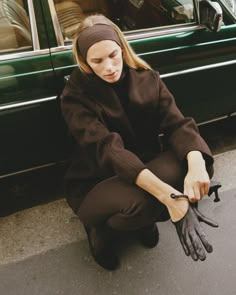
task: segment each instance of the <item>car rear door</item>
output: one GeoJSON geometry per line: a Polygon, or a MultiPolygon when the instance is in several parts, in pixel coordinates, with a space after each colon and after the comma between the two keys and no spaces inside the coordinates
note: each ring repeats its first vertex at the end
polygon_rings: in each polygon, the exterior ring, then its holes
{"type": "Polygon", "coordinates": [[[0,99],[0,129],[1,139],[0,152],[1,156],[0,165],[0,177],[4,177],[21,171],[25,171],[46,165],[56,161],[58,157],[57,148],[59,143],[55,134],[57,119],[57,112],[55,112],[56,98],[56,90],[54,73],[51,62],[48,40],[40,1],[9,0],[0,2],[0,99]]]}
{"type": "Polygon", "coordinates": [[[224,14],[224,23],[219,32],[211,32],[202,26],[195,23],[183,25],[177,30],[177,27],[170,27],[165,31],[161,29],[157,32],[145,38],[141,38],[141,33],[135,37],[130,35],[131,44],[136,51],[157,70],[160,71],[162,78],[170,90],[174,95],[178,105],[185,115],[194,117],[198,123],[205,123],[209,121],[221,118],[236,112],[236,90],[234,81],[235,79],[232,73],[236,72],[236,30],[235,17],[227,11],[225,6],[221,3],[224,14]]]}

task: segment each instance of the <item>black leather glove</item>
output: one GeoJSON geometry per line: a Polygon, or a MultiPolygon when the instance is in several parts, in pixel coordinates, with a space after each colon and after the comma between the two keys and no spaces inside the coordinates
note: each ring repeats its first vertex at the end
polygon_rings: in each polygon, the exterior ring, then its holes
{"type": "Polygon", "coordinates": [[[195,205],[189,205],[189,208],[185,216],[180,220],[176,222],[172,222],[175,226],[181,243],[186,255],[188,256],[191,255],[192,259],[196,261],[199,259],[203,261],[206,259],[206,255],[204,247],[208,253],[212,252],[214,247],[209,243],[201,225],[200,222],[204,222],[209,225],[213,227],[218,227],[218,224],[206,217],[201,213],[199,211],[195,205]]]}

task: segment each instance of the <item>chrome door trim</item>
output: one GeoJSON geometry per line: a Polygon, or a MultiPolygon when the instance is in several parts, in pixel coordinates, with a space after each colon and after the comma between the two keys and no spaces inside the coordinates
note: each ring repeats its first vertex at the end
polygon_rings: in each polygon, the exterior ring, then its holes
{"type": "MultiPolygon", "coordinates": [[[[151,31],[150,30],[143,32],[142,30],[139,34],[136,30],[136,33],[131,32],[129,33],[123,32],[125,37],[128,41],[134,41],[147,38],[153,38],[165,35],[167,36],[171,34],[180,34],[189,33],[189,31],[193,31],[205,29],[204,27],[197,25],[189,26],[188,24],[188,27],[184,27],[183,31],[183,26],[176,28],[177,27],[169,29],[171,28],[164,27],[166,28],[161,30],[160,29],[156,29],[151,31]]],[[[63,39],[63,42],[59,46],[51,48],[51,52],[55,52],[64,51],[72,49],[73,45],[71,40],[71,44],[65,45],[63,39]]],[[[56,32],[56,28],[54,26],[54,28],[56,32]]]]}
{"type": "Polygon", "coordinates": [[[50,52],[52,53],[61,52],[65,51],[72,50],[72,44],[68,44],[70,45],[66,45],[55,47],[50,48],[50,52]]]}
{"type": "Polygon", "coordinates": [[[210,120],[204,121],[200,123],[197,123],[198,126],[201,126],[212,123],[223,120],[229,118],[236,116],[236,113],[234,112],[232,113],[230,113],[230,114],[215,118],[210,120]]]}
{"type": "Polygon", "coordinates": [[[4,179],[4,178],[17,175],[28,172],[34,171],[36,170],[45,168],[53,166],[60,164],[60,162],[53,162],[51,163],[50,163],[38,166],[34,166],[34,167],[22,170],[21,170],[14,172],[6,174],[0,175],[0,179],[4,179]]]}
{"type": "Polygon", "coordinates": [[[165,74],[161,74],[160,77],[162,78],[166,78],[181,75],[189,73],[196,72],[209,69],[220,67],[226,66],[234,64],[236,64],[236,60],[232,60],[230,61],[224,62],[212,64],[210,65],[196,67],[184,70],[182,70],[170,73],[165,74]]]}
{"type": "MultiPolygon", "coordinates": [[[[160,74],[161,78],[165,78],[175,76],[193,72],[214,68],[231,65],[236,63],[236,58],[235,60],[231,60],[226,62],[222,62],[211,64],[209,65],[196,67],[184,70],[173,72],[165,74],[160,74]]],[[[51,52],[53,53],[57,52],[61,52],[65,51],[70,50],[72,46],[70,45],[68,46],[66,46],[51,48],[51,52]]],[[[75,64],[74,64],[66,66],[65,68],[70,68],[74,67],[77,65],[75,64]]],[[[149,53],[141,54],[137,54],[140,56],[147,55],[151,53],[152,52],[147,52],[149,53]]],[[[170,49],[168,49],[168,51],[173,50],[175,49],[172,48],[170,49]]],[[[55,68],[58,69],[64,68],[64,67],[59,67],[61,68],[55,68]]],[[[163,51],[165,51],[164,49],[163,51]]]]}
{"type": "MultiPolygon", "coordinates": [[[[171,29],[169,27],[165,27],[165,28],[161,30],[154,28],[154,30],[147,29],[144,33],[143,30],[139,33],[135,30],[136,34],[134,34],[131,30],[130,33],[123,32],[127,41],[135,41],[140,39],[153,38],[165,35],[167,36],[171,34],[188,34],[189,32],[190,31],[203,29],[204,27],[197,25],[191,26],[190,27],[188,23],[188,27],[183,30],[183,26],[176,28],[172,28],[174,26],[171,26],[171,29]]],[[[70,50],[71,50],[73,46],[72,43],[67,45],[63,43],[62,45],[55,47],[49,48],[52,53],[65,51],[70,50]]]]}
{"type": "Polygon", "coordinates": [[[48,97],[34,100],[22,102],[16,103],[14,103],[7,105],[0,106],[0,111],[10,110],[13,109],[27,106],[31,106],[36,104],[43,103],[50,101],[56,100],[57,98],[57,96],[50,96],[52,97],[48,97]]]}
{"type": "Polygon", "coordinates": [[[39,50],[40,48],[39,40],[38,36],[38,32],[36,22],[35,14],[33,5],[33,1],[31,0],[27,0],[28,6],[30,18],[31,33],[33,44],[33,49],[35,50],[39,50]]]}
{"type": "Polygon", "coordinates": [[[168,35],[172,34],[183,33],[187,33],[190,31],[196,30],[200,30],[205,29],[205,27],[197,24],[196,23],[191,25],[188,24],[184,25],[184,24],[173,26],[175,25],[170,26],[166,26],[162,28],[157,27],[152,30],[149,29],[143,30],[140,32],[137,31],[123,32],[127,40],[130,41],[149,38],[152,38],[164,35],[168,36],[168,35]]]}
{"type": "Polygon", "coordinates": [[[49,7],[52,18],[53,25],[57,42],[58,46],[63,46],[64,44],[64,39],[61,30],[59,21],[57,15],[55,7],[53,0],[48,0],[49,7]]]}
{"type": "Polygon", "coordinates": [[[24,52],[19,52],[9,53],[1,55],[0,56],[0,61],[2,61],[11,59],[17,59],[26,57],[30,57],[43,55],[50,54],[50,50],[48,49],[43,49],[41,50],[30,51],[24,52]]]}

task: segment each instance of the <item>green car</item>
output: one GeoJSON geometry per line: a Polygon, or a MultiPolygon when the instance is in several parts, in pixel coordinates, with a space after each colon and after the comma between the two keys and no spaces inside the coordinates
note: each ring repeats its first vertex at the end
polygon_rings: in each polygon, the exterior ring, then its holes
{"type": "Polygon", "coordinates": [[[66,78],[76,65],[72,55],[72,41],[80,21],[85,15],[98,12],[104,14],[121,28],[134,50],[155,69],[160,72],[161,76],[176,99],[178,105],[185,115],[194,117],[199,125],[231,115],[236,112],[236,17],[235,0],[219,0],[215,1],[205,0],[90,0],[0,0],[0,133],[1,137],[0,152],[0,178],[65,162],[71,152],[71,140],[68,135],[60,110],[60,94],[66,82],[66,78]]]}

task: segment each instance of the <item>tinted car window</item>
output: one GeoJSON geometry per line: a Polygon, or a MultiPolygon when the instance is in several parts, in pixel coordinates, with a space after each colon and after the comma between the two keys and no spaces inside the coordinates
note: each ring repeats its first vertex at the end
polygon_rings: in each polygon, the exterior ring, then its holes
{"type": "Polygon", "coordinates": [[[26,4],[21,0],[2,0],[0,3],[0,54],[10,51],[15,51],[21,49],[26,49],[28,50],[32,48],[32,42],[30,26],[28,11],[26,4]]]}
{"type": "Polygon", "coordinates": [[[195,21],[193,0],[145,0],[147,1],[139,0],[122,0],[118,1],[112,0],[107,1],[105,0],[95,1],[67,0],[54,0],[55,8],[63,37],[65,41],[73,39],[80,21],[85,15],[97,12],[105,15],[113,21],[120,27],[122,31],[129,31],[148,28],[194,22],[195,21]]]}

